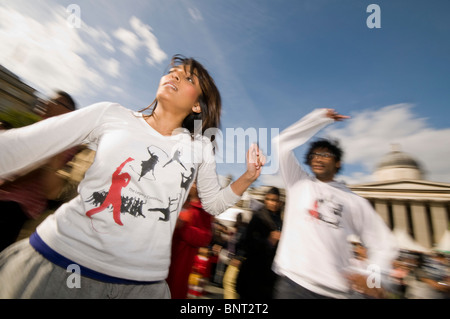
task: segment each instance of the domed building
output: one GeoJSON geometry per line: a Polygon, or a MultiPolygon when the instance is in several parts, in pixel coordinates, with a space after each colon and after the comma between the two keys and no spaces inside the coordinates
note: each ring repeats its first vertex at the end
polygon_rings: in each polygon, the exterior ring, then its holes
{"type": "Polygon", "coordinates": [[[417,161],[410,155],[400,150],[400,146],[397,144],[393,144],[391,152],[387,153],[381,160],[377,166],[374,175],[376,181],[397,180],[402,179],[417,180],[421,180],[424,174],[421,167],[417,161]]]}
{"type": "Polygon", "coordinates": [[[354,192],[369,200],[388,226],[394,231],[406,233],[424,248],[429,249],[434,248],[443,237],[450,223],[450,184],[428,181],[424,179],[425,171],[419,161],[406,152],[402,152],[399,145],[393,145],[392,150],[381,158],[373,174],[375,182],[349,186],[354,192]]]}

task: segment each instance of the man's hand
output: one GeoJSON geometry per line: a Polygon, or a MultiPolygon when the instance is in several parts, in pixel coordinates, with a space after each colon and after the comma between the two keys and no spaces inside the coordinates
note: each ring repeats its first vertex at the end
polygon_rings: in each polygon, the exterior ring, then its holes
{"type": "Polygon", "coordinates": [[[340,121],[351,118],[348,116],[342,115],[337,112],[333,109],[327,109],[327,112],[326,116],[336,121],[340,121]]]}

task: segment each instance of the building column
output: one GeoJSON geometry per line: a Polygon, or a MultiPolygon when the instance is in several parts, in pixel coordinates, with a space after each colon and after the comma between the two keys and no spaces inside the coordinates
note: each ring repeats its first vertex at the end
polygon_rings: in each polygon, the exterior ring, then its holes
{"type": "Polygon", "coordinates": [[[406,230],[408,232],[407,210],[406,209],[405,203],[401,202],[396,202],[392,204],[393,217],[394,221],[394,228],[406,230]]]}
{"type": "Polygon", "coordinates": [[[430,204],[431,215],[433,231],[434,232],[433,245],[438,244],[445,232],[448,226],[449,222],[446,210],[446,208],[443,203],[439,203],[435,202],[430,204]]]}
{"type": "Polygon", "coordinates": [[[414,231],[415,239],[418,243],[427,248],[431,248],[431,235],[429,232],[428,222],[426,214],[426,209],[424,203],[414,203],[414,201],[411,205],[411,210],[413,225],[412,224],[414,231]]]}
{"type": "Polygon", "coordinates": [[[374,207],[376,211],[380,216],[388,227],[392,229],[392,226],[394,225],[390,225],[388,209],[386,201],[376,200],[375,199],[374,206],[374,207]]]}

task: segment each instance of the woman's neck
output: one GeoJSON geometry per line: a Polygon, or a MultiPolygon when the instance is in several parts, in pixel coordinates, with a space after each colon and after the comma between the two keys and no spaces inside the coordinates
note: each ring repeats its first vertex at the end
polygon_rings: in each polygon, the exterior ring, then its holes
{"type": "Polygon", "coordinates": [[[173,134],[174,130],[182,126],[183,120],[179,114],[172,114],[168,112],[165,112],[157,108],[151,115],[146,118],[146,122],[154,129],[162,135],[165,136],[169,136],[173,134]]]}

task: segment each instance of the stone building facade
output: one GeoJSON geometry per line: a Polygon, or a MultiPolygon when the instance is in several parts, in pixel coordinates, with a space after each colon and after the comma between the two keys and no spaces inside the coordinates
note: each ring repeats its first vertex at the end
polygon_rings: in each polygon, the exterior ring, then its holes
{"type": "Polygon", "coordinates": [[[352,191],[369,200],[388,226],[393,230],[402,230],[409,234],[414,240],[422,246],[429,249],[434,248],[442,238],[449,227],[450,219],[450,184],[424,180],[423,168],[412,156],[400,150],[396,145],[392,150],[381,159],[374,173],[375,182],[355,185],[350,185],[352,191]]]}

